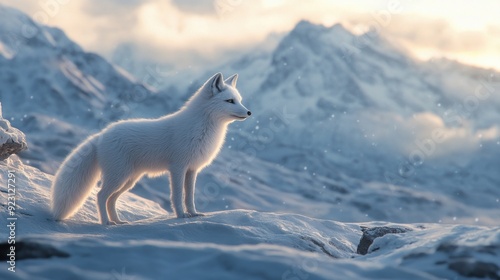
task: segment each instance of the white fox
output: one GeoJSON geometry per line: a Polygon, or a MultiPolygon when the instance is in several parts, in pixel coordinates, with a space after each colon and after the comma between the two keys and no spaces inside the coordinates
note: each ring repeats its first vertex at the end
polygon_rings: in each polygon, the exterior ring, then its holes
{"type": "Polygon", "coordinates": [[[242,99],[236,87],[237,73],[224,81],[222,73],[217,73],[206,82],[186,103],[178,112],[156,119],[135,119],[117,122],[110,125],[101,132],[91,136],[74,150],[64,161],[55,176],[51,191],[51,207],[55,220],[62,220],[72,216],[83,204],[100,177],[103,185],[97,196],[97,203],[101,224],[119,224],[126,223],[119,220],[115,207],[118,197],[127,190],[131,189],[144,174],[153,175],[160,175],[168,171],[170,178],[171,200],[175,214],[179,218],[198,216],[203,214],[196,212],[194,200],[195,183],[198,172],[212,162],[222,147],[226,134],[228,124],[236,120],[245,120],[252,113],[241,103],[242,99]]]}

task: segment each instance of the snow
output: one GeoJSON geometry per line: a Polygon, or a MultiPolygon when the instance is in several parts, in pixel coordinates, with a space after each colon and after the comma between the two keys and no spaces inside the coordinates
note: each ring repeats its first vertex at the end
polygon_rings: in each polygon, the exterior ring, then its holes
{"type": "Polygon", "coordinates": [[[19,149],[25,149],[26,147],[26,141],[24,133],[23,133],[19,130],[18,129],[11,126],[10,122],[2,117],[2,105],[0,102],[0,147],[7,143],[13,143],[18,144],[22,147],[19,149]]]}
{"type": "MultiPolygon", "coordinates": [[[[50,245],[70,255],[66,258],[20,260],[17,274],[0,270],[0,279],[87,279],[156,279],[160,276],[188,279],[462,279],[467,276],[498,278],[500,195],[499,150],[499,73],[443,60],[416,62],[373,32],[356,36],[340,25],[325,27],[302,21],[272,49],[258,49],[227,63],[199,72],[179,71],[149,63],[136,78],[96,54],[86,52],[68,38],[61,30],[40,25],[19,11],[0,5],[0,99],[4,106],[3,133],[12,133],[9,123],[25,132],[30,149],[0,163],[1,200],[6,202],[7,170],[16,170],[18,193],[19,239],[50,245]],[[152,179],[144,178],[118,201],[119,214],[131,224],[120,226],[102,226],[96,223],[95,191],[75,217],[61,224],[52,221],[48,212],[48,196],[52,175],[64,158],[81,140],[115,120],[137,117],[156,117],[173,112],[214,72],[239,73],[238,86],[246,106],[254,112],[247,121],[230,125],[225,147],[215,162],[201,173],[197,183],[196,206],[208,216],[190,219],[176,219],[171,215],[167,176],[152,179]],[[356,254],[363,228],[384,227],[408,228],[405,232],[377,237],[365,256],[356,254]],[[434,151],[425,154],[424,162],[416,162],[409,156],[415,151],[425,152],[421,142],[431,138],[436,128],[451,133],[447,141],[435,144],[434,151]],[[23,37],[20,25],[34,32],[23,37]],[[478,107],[469,107],[476,100],[478,107]]],[[[2,218],[6,218],[6,208],[1,207],[2,218]]]]}
{"type": "MultiPolygon", "coordinates": [[[[500,252],[500,228],[473,226],[430,224],[393,224],[385,222],[374,222],[358,224],[311,218],[297,214],[265,212],[237,209],[224,211],[208,212],[207,216],[188,219],[178,219],[164,210],[156,203],[131,193],[125,193],[118,203],[118,211],[130,224],[115,226],[102,226],[96,222],[95,192],[76,216],[65,222],[56,222],[50,219],[47,206],[52,176],[22,163],[16,155],[0,163],[2,183],[7,180],[7,170],[14,170],[16,178],[17,222],[16,241],[21,240],[50,245],[63,252],[68,253],[69,257],[17,260],[16,273],[0,270],[1,279],[41,279],[157,279],[161,277],[192,279],[307,279],[410,279],[464,278],[451,268],[457,259],[452,256],[459,254],[473,265],[476,260],[498,266],[497,257],[500,252]],[[408,228],[409,232],[397,234],[389,234],[375,239],[366,256],[355,254],[362,234],[361,227],[376,227],[380,226],[408,228]]],[[[2,184],[1,190],[2,201],[6,201],[6,186],[2,184]]],[[[0,212],[3,220],[8,218],[6,208],[2,207],[0,212]]],[[[6,239],[4,230],[1,238],[6,239]]]]}
{"type": "MultiPolygon", "coordinates": [[[[367,192],[363,197],[372,210],[367,213],[370,217],[400,222],[429,221],[444,221],[475,224],[475,217],[480,216],[479,224],[499,225],[493,217],[500,216],[500,205],[496,203],[500,176],[490,168],[499,165],[498,132],[499,106],[498,93],[500,82],[498,72],[466,66],[444,60],[426,63],[415,61],[377,35],[370,34],[360,38],[339,25],[331,27],[319,26],[303,21],[284,37],[276,49],[258,59],[251,53],[233,62],[209,70],[204,76],[216,70],[226,73],[240,73],[239,88],[248,107],[257,113],[250,119],[229,132],[232,137],[258,159],[277,164],[301,174],[306,165],[310,171],[329,179],[342,174],[349,178],[342,183],[352,190],[354,181],[363,191],[369,185],[379,184],[379,188],[367,192]],[[402,199],[390,207],[404,211],[402,219],[396,218],[399,214],[383,209],[378,212],[378,192],[393,189],[402,199]],[[417,209],[408,210],[405,200],[417,201],[416,197],[426,197],[417,209]],[[436,131],[446,134],[445,141],[438,143],[432,139],[436,131]],[[433,149],[421,148],[430,138],[433,142],[433,149]],[[476,137],[489,131],[487,140],[476,137]],[[259,130],[250,133],[259,121],[259,130]],[[269,121],[270,117],[279,120],[278,124],[269,121]],[[424,205],[433,205],[431,213],[424,205]],[[424,159],[415,161],[416,155],[424,159]]],[[[342,206],[350,213],[358,211],[342,202],[342,206]]],[[[311,186],[310,182],[297,179],[297,185],[304,184],[311,186]]]]}
{"type": "Polygon", "coordinates": [[[11,50],[1,42],[0,43],[0,53],[5,59],[9,59],[13,58],[13,54],[11,50]]]}
{"type": "Polygon", "coordinates": [[[30,159],[32,164],[51,173],[55,173],[55,167],[72,148],[74,144],[82,140],[92,130],[103,127],[113,121],[120,119],[134,117],[158,117],[178,106],[167,93],[157,94],[135,79],[128,77],[124,71],[117,68],[98,55],[86,52],[71,40],[59,29],[40,25],[19,11],[0,5],[0,45],[3,53],[8,54],[9,59],[0,58],[0,99],[4,106],[4,114],[10,117],[14,126],[28,133],[28,145],[33,148],[25,152],[24,157],[30,159]],[[61,134],[50,134],[40,130],[40,126],[50,126],[61,134]],[[33,122],[37,122],[39,127],[33,127],[33,122]],[[61,124],[64,128],[53,128],[61,124]],[[26,29],[33,32],[26,34],[26,29]]]}

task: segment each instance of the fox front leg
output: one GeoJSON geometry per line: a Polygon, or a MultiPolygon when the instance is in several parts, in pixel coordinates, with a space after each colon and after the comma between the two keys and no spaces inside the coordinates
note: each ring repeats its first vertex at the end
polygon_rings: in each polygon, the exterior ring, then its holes
{"type": "Polygon", "coordinates": [[[192,217],[199,216],[204,216],[203,214],[196,212],[194,194],[195,196],[195,188],[197,173],[197,171],[191,170],[186,171],[184,188],[185,192],[185,203],[188,217],[192,217]]]}
{"type": "Polygon", "coordinates": [[[170,173],[170,181],[171,199],[172,207],[175,214],[178,218],[182,218],[189,217],[184,213],[182,197],[183,199],[183,188],[185,180],[185,170],[172,170],[170,173]]]}

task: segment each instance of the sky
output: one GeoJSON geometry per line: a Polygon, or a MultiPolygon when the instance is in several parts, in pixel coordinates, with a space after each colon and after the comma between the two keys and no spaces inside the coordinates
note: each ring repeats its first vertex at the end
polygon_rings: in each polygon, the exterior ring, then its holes
{"type": "Polygon", "coordinates": [[[425,59],[436,57],[445,57],[478,66],[500,69],[500,1],[492,0],[467,1],[397,0],[360,0],[344,1],[322,0],[146,0],[42,0],[38,1],[24,0],[0,0],[4,4],[18,8],[42,23],[61,28],[68,36],[86,49],[110,58],[120,49],[127,47],[133,49],[139,58],[181,66],[210,63],[223,59],[231,54],[242,52],[257,47],[264,48],[273,46],[280,34],[285,34],[301,19],[328,26],[340,22],[354,33],[362,33],[371,27],[376,29],[396,44],[403,46],[416,58],[425,59]]]}

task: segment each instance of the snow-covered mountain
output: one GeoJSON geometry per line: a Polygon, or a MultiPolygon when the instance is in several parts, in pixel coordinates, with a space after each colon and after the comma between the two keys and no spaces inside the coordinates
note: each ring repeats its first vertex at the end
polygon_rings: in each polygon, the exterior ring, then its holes
{"type": "MultiPolygon", "coordinates": [[[[375,32],[356,36],[338,24],[329,28],[302,21],[286,36],[271,54],[250,54],[231,64],[223,66],[225,73],[240,72],[240,87],[246,98],[250,100],[250,107],[262,116],[260,129],[266,128],[268,114],[283,118],[286,126],[273,141],[287,140],[286,144],[298,149],[309,148],[321,158],[327,154],[334,158],[344,155],[356,159],[355,165],[362,165],[363,157],[369,154],[393,152],[394,156],[409,156],[417,148],[415,141],[428,139],[433,129],[443,130],[447,142],[419,161],[425,161],[464,152],[476,152],[480,144],[495,143],[500,139],[498,123],[500,113],[497,109],[500,105],[500,76],[497,72],[474,68],[443,60],[428,63],[424,63],[413,60],[402,51],[392,46],[375,32]]],[[[272,161],[287,162],[288,167],[301,168],[308,163],[303,157],[299,162],[296,157],[278,158],[268,151],[276,146],[267,144],[261,155],[272,161]]],[[[301,153],[311,159],[313,165],[325,165],[307,153],[301,153]]],[[[354,166],[346,166],[352,170],[354,166]]]]}
{"type": "Polygon", "coordinates": [[[124,71],[114,66],[98,55],[86,52],[66,36],[63,31],[38,24],[26,15],[14,9],[0,5],[0,85],[0,99],[4,106],[4,113],[11,118],[11,122],[31,135],[28,139],[31,148],[23,156],[33,164],[47,171],[54,172],[56,167],[54,160],[58,162],[91,130],[101,128],[111,121],[134,116],[135,111],[140,111],[140,116],[160,116],[173,109],[173,102],[168,94],[156,94],[153,89],[148,88],[124,71]]]}
{"type": "MultiPolygon", "coordinates": [[[[240,74],[239,87],[255,118],[239,125],[239,130],[230,138],[236,140],[231,145],[261,159],[282,165],[297,172],[334,178],[344,175],[361,180],[364,187],[374,183],[387,190],[394,186],[402,187],[406,192],[436,195],[432,203],[443,209],[429,216],[441,220],[456,219],[464,214],[447,208],[452,205],[437,198],[438,194],[443,194],[452,200],[465,205],[491,209],[500,214],[499,194],[500,174],[496,171],[500,165],[500,94],[500,75],[495,71],[471,67],[443,59],[426,62],[416,61],[373,31],[360,35],[354,35],[338,24],[328,28],[302,21],[283,39],[276,49],[269,53],[251,53],[234,62],[208,71],[209,74],[218,68],[229,74],[236,72],[240,74]]],[[[321,188],[322,184],[308,185],[315,190],[321,188]]],[[[409,205],[401,201],[399,208],[404,209],[409,205]]]]}

